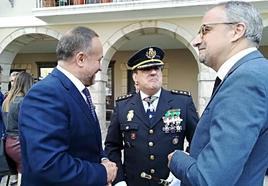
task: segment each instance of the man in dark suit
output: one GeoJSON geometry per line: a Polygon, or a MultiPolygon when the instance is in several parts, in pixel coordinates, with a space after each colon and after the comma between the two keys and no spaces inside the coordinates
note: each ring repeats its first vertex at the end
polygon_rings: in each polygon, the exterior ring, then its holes
{"type": "Polygon", "coordinates": [[[133,78],[138,92],[131,95],[127,95],[119,98],[116,103],[116,107],[109,127],[107,137],[105,143],[105,149],[110,160],[116,162],[118,169],[117,177],[114,183],[115,185],[140,186],[156,186],[160,184],[160,179],[164,180],[168,178],[170,172],[167,166],[167,155],[176,149],[184,150],[184,141],[186,137],[190,144],[198,119],[197,113],[190,93],[185,91],[169,91],[162,88],[162,71],[164,64],[162,60],[164,56],[164,52],[159,47],[146,47],[135,54],[129,59],[128,64],[129,68],[133,71],[133,78]],[[121,150],[124,150],[124,156],[122,161],[121,150]]]}
{"type": "Polygon", "coordinates": [[[95,74],[100,70],[100,64],[103,54],[103,49],[97,34],[93,30],[83,27],[77,27],[67,32],[59,41],[56,52],[58,61],[58,66],[46,78],[34,85],[25,97],[21,107],[20,120],[21,145],[23,166],[22,175],[22,186],[104,186],[111,183],[115,179],[117,168],[115,163],[111,162],[106,158],[103,150],[99,123],[94,110],[87,87],[93,83],[95,74]]]}
{"type": "Polygon", "coordinates": [[[192,142],[189,156],[181,151],[176,151],[169,155],[171,171],[182,181],[182,185],[203,186],[262,186],[266,169],[268,164],[268,74],[268,62],[257,49],[260,43],[263,27],[262,20],[259,13],[250,3],[239,1],[229,1],[231,2],[222,3],[208,11],[203,18],[201,28],[199,33],[193,42],[194,46],[198,48],[200,62],[210,67],[216,71],[220,83],[215,90],[198,123],[192,142]]]}

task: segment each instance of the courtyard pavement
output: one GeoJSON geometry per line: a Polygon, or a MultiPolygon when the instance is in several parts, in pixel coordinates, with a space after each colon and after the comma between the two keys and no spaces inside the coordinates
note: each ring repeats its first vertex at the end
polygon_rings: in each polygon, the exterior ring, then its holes
{"type": "MultiPolygon", "coordinates": [[[[264,185],[262,186],[268,186],[268,176],[266,176],[264,181],[264,185]]],[[[1,183],[0,186],[6,186],[5,182],[6,184],[5,180],[6,182],[6,176],[5,178],[3,178],[1,183]]],[[[12,177],[11,179],[13,179],[12,177]]]]}

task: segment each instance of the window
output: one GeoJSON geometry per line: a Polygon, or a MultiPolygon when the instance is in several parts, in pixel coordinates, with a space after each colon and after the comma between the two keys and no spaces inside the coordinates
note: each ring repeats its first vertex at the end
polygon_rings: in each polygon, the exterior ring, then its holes
{"type": "Polygon", "coordinates": [[[42,80],[44,78],[56,67],[57,63],[55,62],[36,62],[36,63],[38,67],[38,80],[42,80]]]}

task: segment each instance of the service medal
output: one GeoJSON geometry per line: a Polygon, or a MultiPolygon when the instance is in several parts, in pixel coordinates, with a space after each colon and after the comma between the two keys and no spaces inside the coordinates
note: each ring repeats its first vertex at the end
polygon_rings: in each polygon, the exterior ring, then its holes
{"type": "Polygon", "coordinates": [[[182,129],[181,123],[183,120],[184,119],[180,118],[180,109],[170,109],[172,110],[168,110],[162,118],[163,119],[164,127],[161,129],[166,133],[172,132],[170,133],[180,132],[182,129]]]}

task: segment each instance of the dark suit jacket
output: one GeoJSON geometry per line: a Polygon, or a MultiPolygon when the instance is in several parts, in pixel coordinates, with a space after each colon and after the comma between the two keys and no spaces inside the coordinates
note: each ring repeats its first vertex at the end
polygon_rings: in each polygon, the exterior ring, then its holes
{"type": "Polygon", "coordinates": [[[22,174],[22,186],[105,186],[107,178],[106,171],[103,165],[100,164],[101,159],[104,155],[101,143],[101,136],[99,123],[94,121],[86,103],[79,91],[69,79],[61,72],[55,68],[51,74],[43,80],[34,85],[25,97],[20,110],[20,128],[23,169],[22,174]]]}
{"type": "Polygon", "coordinates": [[[158,178],[165,179],[169,176],[169,170],[167,166],[167,155],[176,149],[183,149],[185,136],[190,143],[198,120],[197,113],[192,100],[191,96],[172,92],[162,89],[155,115],[153,124],[150,124],[148,117],[146,114],[139,93],[127,98],[116,102],[116,106],[108,132],[105,144],[105,151],[107,152],[109,159],[117,163],[118,168],[116,183],[123,180],[126,181],[128,186],[149,186],[160,185],[153,181],[149,181],[140,177],[141,172],[145,172],[158,178]],[[183,131],[166,133],[163,130],[164,125],[162,117],[171,109],[180,109],[180,114],[182,130],[183,131]],[[122,163],[121,150],[124,149],[124,163],[122,163]]]}
{"type": "Polygon", "coordinates": [[[229,186],[233,185],[238,186],[262,186],[265,173],[268,163],[268,72],[268,62],[258,50],[245,56],[233,66],[215,92],[203,113],[197,126],[195,134],[192,141],[190,152],[190,157],[179,151],[175,153],[170,164],[172,172],[182,181],[182,185],[203,186],[229,186]]]}
{"type": "Polygon", "coordinates": [[[0,91],[0,107],[1,105],[0,114],[0,137],[2,134],[2,132],[5,132],[5,127],[2,117],[2,104],[4,100],[4,96],[0,91]]]}

